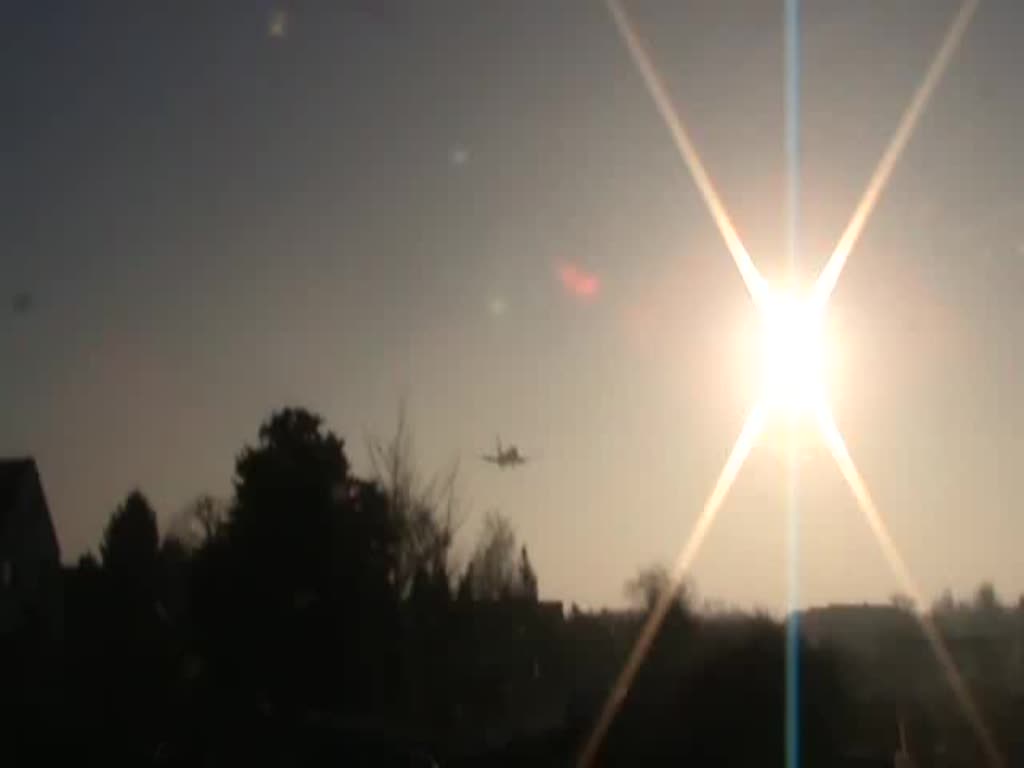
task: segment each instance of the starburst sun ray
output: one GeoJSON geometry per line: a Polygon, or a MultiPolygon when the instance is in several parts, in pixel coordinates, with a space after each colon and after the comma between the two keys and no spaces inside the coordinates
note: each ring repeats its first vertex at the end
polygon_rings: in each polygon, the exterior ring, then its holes
{"type": "Polygon", "coordinates": [[[921,116],[964,35],[981,0],[967,0],[959,8],[911,101],[901,118],[894,133],[870,179],[868,184],[836,246],[821,273],[814,288],[814,301],[824,307],[833,292],[850,254],[861,234],[921,116]]]}
{"type": "Polygon", "coordinates": [[[845,442],[830,413],[822,408],[818,414],[819,425],[824,441],[828,447],[892,570],[904,591],[912,600],[915,607],[914,614],[926,639],[950,685],[961,709],[984,750],[988,764],[993,768],[1003,768],[1004,762],[993,736],[938,629],[927,613],[923,595],[872,498],[866,484],[852,459],[845,442]]]}
{"type": "Polygon", "coordinates": [[[668,587],[662,591],[645,621],[628,657],[608,696],[579,756],[578,765],[583,767],[592,765],[606,733],[626,697],[634,679],[650,648],[684,578],[688,572],[736,478],[764,425],[765,411],[759,403],[750,413],[689,536],[675,561],[668,587]]]}
{"type": "Polygon", "coordinates": [[[653,60],[619,0],[607,0],[607,4],[615,25],[627,48],[651,96],[725,243],[751,296],[759,306],[768,292],[764,279],[754,264],[735,227],[706,169],[683,121],[674,106],[671,97],[658,72],[653,60]]]}
{"type": "Polygon", "coordinates": [[[856,467],[827,406],[820,368],[820,321],[844,267],[919,120],[966,31],[981,0],[964,0],[900,121],[846,227],[820,275],[806,298],[794,297],[772,291],[747,252],[647,50],[619,0],[606,0],[613,22],[708,209],[756,306],[761,310],[767,336],[765,377],[761,399],[749,416],[673,568],[670,585],[653,607],[580,752],[578,765],[591,765],[649,650],[679,586],[700,549],[726,497],[765,424],[769,410],[792,417],[799,414],[811,415],[831,452],[901,586],[914,599],[918,622],[966,717],[981,744],[990,765],[1000,768],[1005,765],[992,735],[939,632],[922,609],[923,597],[856,467]]]}

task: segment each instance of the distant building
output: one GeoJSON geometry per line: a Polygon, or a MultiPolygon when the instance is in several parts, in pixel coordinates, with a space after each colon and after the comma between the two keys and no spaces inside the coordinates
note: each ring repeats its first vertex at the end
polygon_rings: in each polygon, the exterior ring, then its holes
{"type": "Polygon", "coordinates": [[[855,652],[866,657],[872,657],[891,644],[894,638],[909,632],[915,639],[920,636],[912,614],[890,605],[854,604],[834,604],[828,606],[813,608],[801,612],[799,620],[803,637],[812,646],[832,646],[855,652]]]}
{"type": "Polygon", "coordinates": [[[26,629],[41,640],[55,640],[60,634],[62,611],[60,554],[57,540],[37,468],[34,459],[0,459],[0,637],[26,629]]]}

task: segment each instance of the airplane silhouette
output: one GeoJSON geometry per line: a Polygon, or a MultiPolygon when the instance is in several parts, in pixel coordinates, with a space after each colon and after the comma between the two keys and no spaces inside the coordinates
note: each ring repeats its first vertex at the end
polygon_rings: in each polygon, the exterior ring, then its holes
{"type": "Polygon", "coordinates": [[[518,449],[515,445],[511,445],[503,449],[501,443],[499,435],[496,442],[496,452],[492,455],[481,455],[483,460],[496,465],[501,469],[518,466],[526,463],[527,457],[520,454],[518,449]]]}

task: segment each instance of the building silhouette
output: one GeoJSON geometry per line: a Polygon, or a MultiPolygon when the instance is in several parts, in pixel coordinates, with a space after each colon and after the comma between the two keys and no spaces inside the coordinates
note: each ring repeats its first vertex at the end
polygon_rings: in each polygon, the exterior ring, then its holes
{"type": "Polygon", "coordinates": [[[62,623],[61,572],[59,547],[37,467],[33,458],[0,460],[0,637],[29,632],[40,639],[56,640],[60,635],[62,623]]]}

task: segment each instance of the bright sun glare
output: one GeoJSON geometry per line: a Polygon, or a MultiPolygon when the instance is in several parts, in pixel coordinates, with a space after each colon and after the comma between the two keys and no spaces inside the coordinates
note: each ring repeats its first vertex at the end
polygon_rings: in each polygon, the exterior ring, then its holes
{"type": "Polygon", "coordinates": [[[761,305],[761,376],[762,400],[771,411],[790,419],[810,415],[825,400],[825,379],[824,340],[822,312],[807,298],[793,292],[770,292],[761,305]]]}
{"type": "MultiPolygon", "coordinates": [[[[824,311],[842,270],[935,88],[981,1],[964,0],[883,154],[851,218],[809,294],[770,290],[744,247],[651,58],[619,0],[607,0],[612,18],[722,237],[761,315],[761,397],[750,413],[674,565],[671,576],[673,588],[685,577],[739,472],[763,430],[767,414],[782,418],[791,438],[804,430],[791,430],[796,421],[816,424],[815,434],[823,438],[904,590],[920,605],[921,593],[878,511],[832,417],[825,387],[833,360],[831,343],[826,348],[824,311]]],[[[675,593],[674,588],[663,591],[654,610],[650,611],[579,755],[578,766],[593,765],[604,738],[656,636],[675,593]]],[[[926,614],[914,614],[991,766],[1005,766],[1001,751],[946,645],[926,614]]],[[[787,141],[791,158],[796,159],[799,146],[799,2],[787,3],[787,141]]],[[[786,718],[787,766],[799,761],[798,659],[799,637],[795,632],[792,640],[787,633],[786,718]]],[[[793,534],[791,553],[796,553],[796,504],[788,504],[793,534]]],[[[791,179],[798,180],[799,164],[790,166],[791,179]]],[[[791,606],[795,604],[795,587],[791,587],[791,606]]],[[[793,567],[790,577],[795,585],[797,569],[793,567]]]]}

